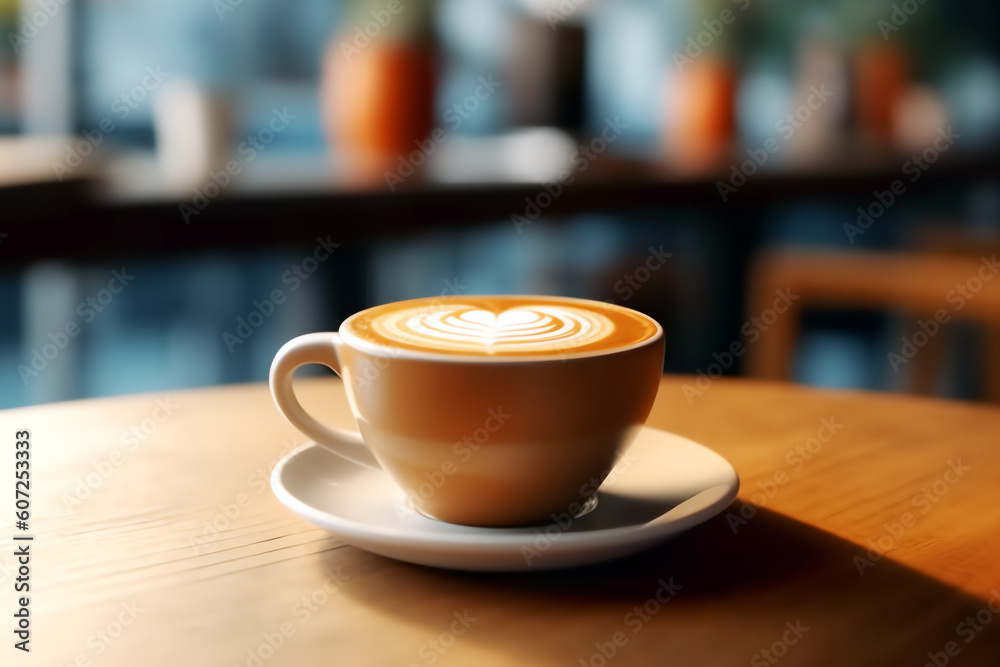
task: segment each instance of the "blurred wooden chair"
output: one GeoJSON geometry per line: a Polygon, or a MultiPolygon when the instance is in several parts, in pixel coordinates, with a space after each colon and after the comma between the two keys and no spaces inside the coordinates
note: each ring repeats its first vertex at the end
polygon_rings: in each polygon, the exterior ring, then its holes
{"type": "MultiPolygon", "coordinates": [[[[747,346],[746,367],[748,374],[757,378],[791,379],[792,360],[800,329],[802,311],[807,308],[825,307],[900,311],[912,317],[916,333],[918,320],[933,320],[942,309],[952,321],[969,321],[983,324],[986,336],[983,354],[985,399],[1000,403],[1000,271],[995,254],[949,254],[930,252],[821,252],[790,250],[772,250],[759,255],[751,270],[748,301],[749,314],[758,316],[773,305],[776,290],[787,290],[798,297],[784,314],[780,314],[756,343],[747,346]]],[[[936,335],[928,336],[926,344],[909,360],[913,392],[930,394],[939,369],[948,323],[936,335]]]]}

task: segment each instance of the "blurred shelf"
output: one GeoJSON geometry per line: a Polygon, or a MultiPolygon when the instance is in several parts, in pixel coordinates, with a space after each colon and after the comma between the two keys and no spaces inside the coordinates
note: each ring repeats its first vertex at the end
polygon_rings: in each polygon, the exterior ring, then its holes
{"type": "MultiPolygon", "coordinates": [[[[541,182],[520,182],[503,173],[493,180],[459,182],[432,169],[418,170],[392,191],[381,176],[365,184],[326,156],[264,155],[200,210],[190,190],[177,192],[159,186],[152,155],[112,159],[102,178],[83,178],[68,182],[39,182],[0,186],[0,232],[8,234],[0,248],[0,260],[6,266],[52,257],[87,259],[126,254],[150,255],[212,250],[231,250],[311,243],[318,235],[346,243],[361,243],[387,236],[510,219],[515,213],[529,219],[527,204],[537,202],[546,221],[582,212],[696,209],[732,230],[759,225],[763,208],[798,199],[824,198],[866,205],[876,190],[887,190],[894,180],[902,178],[907,155],[845,150],[834,158],[808,166],[788,165],[759,171],[723,202],[717,183],[730,177],[730,165],[747,157],[740,150],[719,169],[684,173],[661,164],[602,155],[553,198],[541,182]]],[[[921,192],[942,185],[1000,181],[1000,152],[984,154],[946,154],[919,178],[921,192]]]]}

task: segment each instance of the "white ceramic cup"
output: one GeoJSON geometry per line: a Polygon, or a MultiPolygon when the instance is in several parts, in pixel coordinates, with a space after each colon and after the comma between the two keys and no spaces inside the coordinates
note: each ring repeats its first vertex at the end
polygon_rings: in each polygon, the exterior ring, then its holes
{"type": "Polygon", "coordinates": [[[415,300],[376,307],[349,317],[336,332],[306,334],[287,342],[278,352],[271,367],[270,385],[277,408],[301,432],[340,456],[365,465],[381,467],[398,483],[416,509],[439,520],[467,525],[494,526],[538,524],[563,513],[575,514],[593,501],[597,489],[652,408],[662,371],[664,344],[662,328],[654,320],[632,310],[593,301],[555,297],[513,296],[415,300]],[[575,308],[612,322],[631,318],[648,329],[641,340],[609,338],[605,348],[592,340],[569,338],[557,349],[514,355],[478,352],[473,343],[459,352],[429,349],[405,340],[374,340],[366,333],[373,317],[386,310],[406,308],[422,313],[440,313],[461,308],[498,313],[528,311],[541,303],[552,312],[575,308]],[[341,376],[359,433],[321,424],[302,407],[293,391],[293,370],[309,363],[324,364],[341,376]]]}

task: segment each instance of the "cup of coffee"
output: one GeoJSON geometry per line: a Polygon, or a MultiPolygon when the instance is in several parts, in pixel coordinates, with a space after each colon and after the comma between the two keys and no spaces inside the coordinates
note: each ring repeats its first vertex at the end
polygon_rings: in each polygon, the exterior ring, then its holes
{"type": "Polygon", "coordinates": [[[553,515],[578,515],[594,505],[598,487],[648,415],[659,387],[664,351],[663,328],[652,318],[622,306],[580,299],[544,296],[464,296],[416,299],[377,306],[348,317],[337,332],[307,334],[289,341],[278,352],[271,367],[270,386],[277,408],[299,430],[325,448],[359,463],[383,468],[403,490],[412,506],[426,515],[450,523],[479,526],[514,526],[550,522],[553,515]],[[327,365],[341,377],[360,433],[326,426],[305,411],[294,394],[292,379],[295,368],[312,363],[327,365]]]}

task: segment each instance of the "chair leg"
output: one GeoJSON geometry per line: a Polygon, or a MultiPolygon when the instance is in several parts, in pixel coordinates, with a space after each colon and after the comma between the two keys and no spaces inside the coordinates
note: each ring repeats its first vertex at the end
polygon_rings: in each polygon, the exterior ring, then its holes
{"type": "Polygon", "coordinates": [[[780,261],[763,259],[752,274],[748,300],[749,307],[748,318],[750,335],[743,341],[747,348],[745,364],[746,371],[749,376],[763,379],[788,380],[792,379],[792,362],[800,328],[801,310],[798,302],[780,305],[786,309],[779,313],[775,310],[776,290],[788,289],[794,292],[793,285],[789,285],[787,272],[782,272],[780,261]],[[774,315],[773,321],[768,321],[770,315],[774,315]]]}
{"type": "Polygon", "coordinates": [[[1000,324],[991,324],[986,327],[986,335],[984,361],[984,397],[987,401],[1000,404],[1000,324]]]}
{"type": "MultiPolygon", "coordinates": [[[[913,359],[911,382],[911,391],[916,394],[929,395],[934,394],[935,384],[940,372],[945,351],[947,347],[947,331],[942,328],[937,334],[928,338],[927,342],[919,351],[913,359]]],[[[920,330],[915,328],[911,333],[911,341],[912,334],[920,330]]]]}

